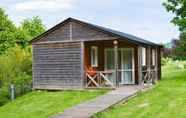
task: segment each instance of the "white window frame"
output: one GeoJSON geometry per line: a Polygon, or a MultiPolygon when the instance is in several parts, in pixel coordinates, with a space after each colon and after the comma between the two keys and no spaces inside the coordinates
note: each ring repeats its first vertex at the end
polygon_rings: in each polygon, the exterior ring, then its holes
{"type": "Polygon", "coordinates": [[[155,49],[152,49],[152,65],[155,66],[156,64],[156,53],[155,49]]]}
{"type": "Polygon", "coordinates": [[[142,66],[146,66],[146,48],[144,47],[142,47],[142,66]]]}
{"type": "Polygon", "coordinates": [[[96,46],[91,46],[90,54],[91,58],[91,67],[98,67],[98,47],[96,46]],[[95,54],[95,55],[94,56],[94,54],[95,54]]]}

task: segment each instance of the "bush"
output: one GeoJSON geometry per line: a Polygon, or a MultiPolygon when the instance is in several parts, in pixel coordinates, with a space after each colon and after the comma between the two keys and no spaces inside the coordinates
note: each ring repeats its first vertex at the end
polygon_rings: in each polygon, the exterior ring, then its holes
{"type": "Polygon", "coordinates": [[[7,87],[4,87],[0,88],[0,106],[1,106],[8,102],[9,100],[10,102],[9,97],[9,89],[7,87]]]}
{"type": "Polygon", "coordinates": [[[173,63],[173,59],[171,58],[167,58],[169,57],[165,58],[162,58],[161,61],[161,65],[163,66],[168,64],[172,64],[173,63]]]}
{"type": "Polygon", "coordinates": [[[31,82],[32,68],[32,64],[31,53],[29,49],[22,49],[18,46],[15,46],[17,47],[11,49],[5,54],[0,57],[0,80],[1,80],[3,85],[10,84],[10,83],[15,84],[26,83],[31,82]]]}
{"type": "Polygon", "coordinates": [[[9,96],[9,88],[10,84],[14,84],[16,88],[16,96],[22,95],[23,94],[31,90],[31,87],[28,88],[30,89],[25,88],[25,86],[30,86],[32,81],[32,63],[31,52],[31,48],[29,47],[22,49],[21,47],[17,46],[16,47],[9,49],[6,54],[0,56],[0,105],[7,102],[8,97],[6,96],[9,96]]]}
{"type": "Polygon", "coordinates": [[[186,60],[186,57],[184,56],[174,56],[173,58],[174,60],[178,60],[182,61],[186,60]]]}

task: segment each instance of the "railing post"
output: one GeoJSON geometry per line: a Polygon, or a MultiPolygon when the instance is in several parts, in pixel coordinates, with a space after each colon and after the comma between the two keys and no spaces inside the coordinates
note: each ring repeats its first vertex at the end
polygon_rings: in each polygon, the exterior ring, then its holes
{"type": "Polygon", "coordinates": [[[98,76],[97,74],[98,78],[98,83],[99,87],[101,87],[101,83],[100,85],[101,81],[100,83],[101,79],[101,72],[98,72],[98,76]]]}
{"type": "Polygon", "coordinates": [[[11,84],[10,87],[10,97],[12,101],[15,99],[15,88],[14,84],[11,84]]]}
{"type": "Polygon", "coordinates": [[[114,54],[115,68],[115,75],[116,87],[119,87],[118,72],[118,41],[116,40],[113,41],[114,47],[114,54]]]}

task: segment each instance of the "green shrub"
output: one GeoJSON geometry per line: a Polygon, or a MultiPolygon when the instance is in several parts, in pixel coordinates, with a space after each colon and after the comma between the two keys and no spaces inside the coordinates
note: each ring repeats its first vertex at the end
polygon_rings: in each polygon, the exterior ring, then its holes
{"type": "Polygon", "coordinates": [[[172,56],[173,60],[178,60],[182,61],[186,60],[186,56],[173,56],[173,58],[172,56]]]}
{"type": "Polygon", "coordinates": [[[31,48],[29,47],[22,49],[21,47],[17,46],[16,47],[9,49],[6,54],[0,56],[0,105],[1,105],[7,102],[9,97],[9,88],[10,84],[14,84],[16,89],[16,96],[22,95],[23,94],[31,90],[31,86],[28,90],[26,86],[30,86],[31,85],[32,79],[32,63],[31,52],[31,48]]]}
{"type": "Polygon", "coordinates": [[[161,65],[163,66],[168,64],[172,64],[173,63],[173,59],[171,58],[167,58],[169,57],[165,58],[161,58],[161,65]]]}
{"type": "Polygon", "coordinates": [[[0,80],[2,80],[2,84],[6,85],[7,84],[13,83],[14,84],[25,83],[25,82],[27,83],[31,81],[32,69],[32,64],[31,53],[29,49],[22,49],[18,46],[15,46],[17,47],[11,49],[5,54],[1,56],[0,57],[0,80]]]}
{"type": "Polygon", "coordinates": [[[9,88],[7,87],[4,87],[0,88],[0,106],[1,106],[8,102],[9,100],[10,102],[9,97],[9,88]]]}
{"type": "Polygon", "coordinates": [[[184,67],[185,70],[186,68],[186,61],[180,61],[180,62],[184,67]]]}
{"type": "Polygon", "coordinates": [[[165,58],[161,58],[161,64],[163,67],[166,63],[166,62],[165,58]]]}

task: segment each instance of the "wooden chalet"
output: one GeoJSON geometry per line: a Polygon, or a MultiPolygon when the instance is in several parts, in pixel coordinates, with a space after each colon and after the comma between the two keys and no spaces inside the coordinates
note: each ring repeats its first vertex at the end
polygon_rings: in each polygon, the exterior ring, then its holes
{"type": "Polygon", "coordinates": [[[154,83],[161,78],[161,66],[160,62],[161,56],[161,46],[138,37],[128,34],[110,29],[88,23],[73,18],[69,18],[45,32],[31,41],[33,48],[33,89],[73,89],[96,88],[114,88],[122,86],[149,83],[154,83]]]}

